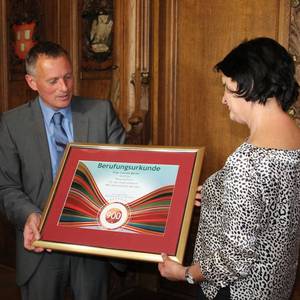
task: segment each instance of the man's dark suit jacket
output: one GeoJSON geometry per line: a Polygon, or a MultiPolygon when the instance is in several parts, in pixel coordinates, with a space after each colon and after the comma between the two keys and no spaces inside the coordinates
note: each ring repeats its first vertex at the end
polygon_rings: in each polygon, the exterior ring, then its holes
{"type": "MultiPolygon", "coordinates": [[[[39,101],[35,100],[19,107],[2,114],[0,124],[0,209],[16,227],[16,246],[17,284],[22,285],[28,280],[36,268],[43,254],[38,254],[25,250],[23,244],[23,230],[27,217],[34,212],[41,212],[47,200],[53,181],[51,167],[50,155],[44,123],[39,101]]],[[[116,144],[125,142],[125,135],[124,130],[114,111],[110,102],[106,100],[91,100],[73,97],[71,107],[75,142],[100,143],[116,144]]]]}

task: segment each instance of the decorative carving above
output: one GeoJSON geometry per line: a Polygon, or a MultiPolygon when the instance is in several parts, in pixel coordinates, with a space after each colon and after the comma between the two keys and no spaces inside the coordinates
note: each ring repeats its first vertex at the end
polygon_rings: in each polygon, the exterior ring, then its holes
{"type": "Polygon", "coordinates": [[[81,72],[105,71],[113,67],[112,55],[113,45],[114,18],[113,17],[113,0],[83,0],[81,5],[82,27],[81,25],[82,31],[81,51],[82,55],[81,62],[81,72]]]}
{"type": "Polygon", "coordinates": [[[134,99],[132,99],[134,103],[134,109],[131,113],[128,122],[130,126],[130,129],[127,134],[127,143],[134,144],[148,144],[150,141],[150,131],[149,104],[149,90],[150,80],[149,63],[150,51],[149,47],[150,43],[150,0],[141,0],[136,2],[137,6],[136,13],[136,33],[135,72],[131,74],[131,78],[130,82],[134,88],[134,99]]]}
{"type": "Polygon", "coordinates": [[[30,49],[39,39],[39,30],[41,10],[39,0],[23,0],[21,1],[15,0],[9,2],[9,16],[10,16],[8,21],[9,25],[9,44],[10,48],[9,55],[9,73],[11,79],[18,79],[20,73],[22,79],[25,72],[24,64],[23,62],[27,53],[30,49]]]}
{"type": "Polygon", "coordinates": [[[291,6],[295,8],[300,5],[300,0],[291,0],[291,6]]]}
{"type": "MultiPolygon", "coordinates": [[[[292,0],[291,3],[292,4],[291,11],[290,35],[289,38],[289,50],[294,59],[296,67],[296,77],[299,84],[300,82],[300,1],[298,0],[292,0]]],[[[294,106],[290,109],[289,113],[295,118],[298,125],[300,126],[300,100],[298,99],[294,106]]]]}

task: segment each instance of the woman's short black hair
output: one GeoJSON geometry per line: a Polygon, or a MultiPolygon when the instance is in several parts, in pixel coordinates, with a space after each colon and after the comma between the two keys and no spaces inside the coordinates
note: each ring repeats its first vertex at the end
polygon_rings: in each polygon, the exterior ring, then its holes
{"type": "Polygon", "coordinates": [[[248,101],[258,102],[264,105],[268,98],[275,97],[278,102],[284,111],[287,111],[290,107],[297,99],[299,86],[295,78],[295,67],[292,56],[288,53],[286,49],[273,39],[264,37],[260,37],[242,43],[235,48],[221,61],[214,67],[216,71],[221,72],[226,76],[237,82],[237,89],[236,94],[248,101]]]}

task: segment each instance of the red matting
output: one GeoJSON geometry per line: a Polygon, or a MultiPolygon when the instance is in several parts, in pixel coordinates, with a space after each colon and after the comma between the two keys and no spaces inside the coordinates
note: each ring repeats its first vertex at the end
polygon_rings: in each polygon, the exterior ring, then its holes
{"type": "Polygon", "coordinates": [[[112,249],[143,252],[158,254],[163,252],[169,255],[175,255],[178,244],[190,186],[196,156],[196,152],[186,152],[167,150],[168,151],[145,150],[95,149],[80,147],[70,147],[67,159],[65,161],[58,184],[52,199],[41,234],[41,239],[47,241],[112,249]],[[111,230],[98,230],[75,228],[71,228],[59,226],[58,222],[76,170],[77,165],[79,160],[109,162],[150,164],[163,165],[178,165],[179,167],[165,231],[164,235],[160,236],[156,236],[148,234],[140,234],[119,232],[111,230]]]}

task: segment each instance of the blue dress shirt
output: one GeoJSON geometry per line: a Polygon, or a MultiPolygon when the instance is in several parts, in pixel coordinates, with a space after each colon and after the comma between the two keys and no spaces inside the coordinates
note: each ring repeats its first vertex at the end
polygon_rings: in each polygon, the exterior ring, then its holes
{"type": "Polygon", "coordinates": [[[50,154],[52,169],[52,173],[53,179],[55,178],[59,164],[54,137],[54,124],[52,119],[54,112],[58,112],[62,113],[64,117],[63,120],[62,125],[67,135],[69,143],[74,141],[73,130],[72,115],[70,106],[66,108],[58,110],[55,110],[46,105],[40,97],[39,101],[43,116],[45,126],[47,135],[48,143],[50,154]]]}

